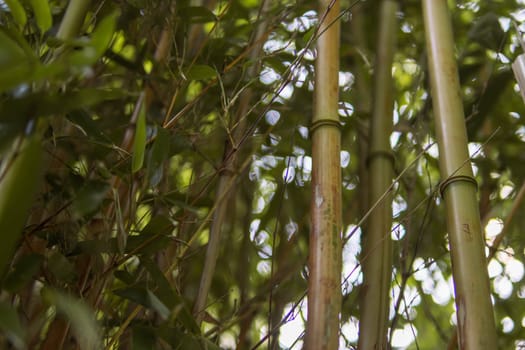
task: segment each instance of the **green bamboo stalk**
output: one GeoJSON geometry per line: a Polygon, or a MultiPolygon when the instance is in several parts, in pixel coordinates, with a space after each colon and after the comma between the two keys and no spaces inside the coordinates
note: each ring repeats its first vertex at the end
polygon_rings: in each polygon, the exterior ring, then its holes
{"type": "Polygon", "coordinates": [[[379,32],[376,59],[375,63],[373,109],[370,132],[370,143],[368,161],[370,179],[369,194],[369,203],[378,203],[370,215],[367,225],[366,235],[363,236],[363,252],[362,267],[364,280],[361,292],[361,304],[360,331],[358,349],[387,349],[388,316],[390,303],[389,295],[392,267],[392,246],[390,235],[392,222],[391,211],[392,197],[390,193],[386,196],[383,194],[389,191],[393,177],[393,157],[390,145],[390,137],[393,127],[393,90],[392,65],[395,47],[397,28],[396,14],[398,7],[397,1],[383,0],[380,9],[379,32]]]}
{"type": "MultiPolygon", "coordinates": [[[[235,169],[236,165],[236,150],[238,145],[229,143],[224,152],[225,160],[224,169],[219,176],[214,205],[216,208],[211,225],[205,260],[198,293],[193,310],[197,323],[201,323],[213,277],[215,270],[220,247],[221,233],[228,205],[226,204],[230,198],[234,198],[231,192],[232,188],[231,183],[235,181],[236,175],[235,169]]],[[[236,113],[233,124],[234,131],[232,136],[234,144],[239,142],[246,131],[246,115],[249,109],[253,93],[252,89],[248,87],[243,92],[240,97],[239,106],[236,113]]],[[[264,0],[261,4],[261,20],[257,26],[252,40],[253,46],[250,56],[251,62],[257,62],[262,50],[263,38],[265,35],[268,24],[268,20],[262,20],[270,8],[271,0],[264,0]]],[[[260,64],[254,64],[249,69],[247,73],[247,79],[253,79],[260,69],[260,64]]]]}
{"type": "MultiPolygon", "coordinates": [[[[356,130],[358,162],[358,170],[359,186],[357,187],[358,193],[358,204],[360,217],[363,217],[367,212],[369,208],[368,203],[368,171],[366,161],[368,150],[368,137],[369,123],[371,108],[371,86],[369,70],[363,57],[368,51],[367,42],[365,33],[366,27],[366,21],[364,4],[358,4],[353,11],[353,17],[350,23],[350,30],[354,39],[351,44],[358,53],[359,60],[355,60],[354,66],[352,70],[355,76],[355,84],[356,98],[354,103],[356,115],[360,123],[356,130]]],[[[366,230],[364,226],[360,229],[364,234],[366,230]]]]}
{"type": "Polygon", "coordinates": [[[340,4],[338,0],[319,0],[320,25],[319,30],[320,35],[317,42],[317,58],[315,64],[314,110],[311,130],[312,144],[312,187],[311,210],[311,228],[309,246],[308,314],[305,348],[310,350],[337,349],[339,341],[339,317],[341,305],[341,230],[342,222],[340,150],[340,135],[338,109],[338,90],[340,23],[339,18],[340,4]]]}
{"type": "Polygon", "coordinates": [[[81,29],[84,22],[85,17],[89,7],[91,0],[71,0],[69,3],[57,33],[57,38],[64,40],[70,40],[77,36],[81,29]]]}
{"type": "Polygon", "coordinates": [[[497,349],[497,343],[493,312],[490,297],[490,291],[482,233],[476,196],[476,188],[470,163],[467,145],[467,137],[456,62],[455,57],[452,29],[446,1],[423,0],[423,8],[434,113],[436,118],[437,138],[440,157],[439,161],[441,175],[444,180],[441,186],[441,192],[444,197],[447,213],[447,223],[449,234],[456,300],[459,349],[472,350],[497,349]]]}

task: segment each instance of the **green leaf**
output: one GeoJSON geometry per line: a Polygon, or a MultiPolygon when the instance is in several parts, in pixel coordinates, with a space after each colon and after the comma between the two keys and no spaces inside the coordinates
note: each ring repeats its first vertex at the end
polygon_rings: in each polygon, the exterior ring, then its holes
{"type": "Polygon", "coordinates": [[[159,127],[157,133],[155,140],[151,149],[148,165],[147,174],[147,178],[149,183],[152,188],[158,185],[162,179],[164,171],[163,166],[165,161],[168,157],[170,149],[169,138],[169,133],[166,129],[159,127]]]}
{"type": "Polygon", "coordinates": [[[106,100],[118,99],[124,95],[124,91],[118,90],[86,89],[71,91],[64,93],[58,93],[40,92],[31,94],[22,98],[12,99],[7,99],[0,102],[0,108],[3,112],[0,116],[0,121],[18,116],[33,116],[37,115],[40,117],[65,113],[78,109],[94,105],[106,100]]]}
{"type": "Polygon", "coordinates": [[[501,45],[502,45],[505,38],[505,34],[500,25],[498,16],[496,14],[489,12],[478,19],[474,23],[468,34],[469,39],[473,40],[483,46],[494,51],[499,51],[501,45]]]}
{"type": "Polygon", "coordinates": [[[40,183],[42,164],[43,149],[40,143],[40,139],[36,134],[23,140],[20,147],[14,147],[13,152],[10,158],[4,159],[5,164],[11,161],[10,165],[0,177],[0,238],[3,242],[0,246],[0,271],[3,271],[10,260],[25,225],[29,210],[33,204],[35,195],[40,183]]]}
{"type": "Polygon", "coordinates": [[[85,254],[92,255],[104,253],[118,253],[116,238],[112,238],[107,240],[97,240],[99,239],[81,241],[77,243],[74,249],[68,254],[71,255],[85,254]]]}
{"type": "Polygon", "coordinates": [[[98,57],[101,57],[109,45],[113,37],[120,12],[119,11],[115,11],[103,19],[97,26],[93,32],[91,37],[91,41],[92,45],[95,49],[98,57]]]}
{"type": "Polygon", "coordinates": [[[8,6],[11,13],[16,22],[22,27],[24,27],[27,21],[27,18],[26,13],[23,7],[18,0],[4,0],[4,1],[7,5],[8,6]]]}
{"type": "Polygon", "coordinates": [[[132,301],[145,307],[153,310],[157,312],[162,319],[166,320],[170,314],[170,310],[159,300],[155,294],[148,289],[144,287],[128,287],[115,290],[113,293],[124,298],[132,301]]]}
{"type": "Polygon", "coordinates": [[[73,282],[77,276],[75,266],[64,256],[58,252],[53,253],[48,260],[47,265],[49,270],[54,276],[58,281],[65,282],[73,282]]]}
{"type": "Polygon", "coordinates": [[[139,255],[140,254],[152,254],[166,248],[166,246],[170,243],[170,239],[165,235],[159,234],[151,235],[143,234],[138,235],[128,236],[125,252],[129,254],[139,255]]]}
{"type": "Polygon", "coordinates": [[[50,9],[49,5],[49,1],[45,0],[30,0],[30,3],[34,12],[37,24],[42,34],[46,32],[51,28],[52,24],[52,18],[50,9]]]}
{"type": "Polygon", "coordinates": [[[139,326],[134,326],[132,330],[133,337],[132,338],[133,345],[132,346],[132,350],[146,350],[155,349],[155,347],[157,336],[155,333],[155,328],[151,327],[139,326]]]}
{"type": "Polygon", "coordinates": [[[27,122],[23,118],[19,118],[18,115],[6,115],[5,118],[0,118],[0,157],[4,155],[17,137],[21,135],[27,122]]]}
{"type": "Polygon", "coordinates": [[[81,129],[89,137],[101,143],[112,143],[110,139],[98,126],[93,120],[89,114],[85,110],[79,109],[71,112],[66,115],[67,119],[81,129]]]}
{"type": "Polygon", "coordinates": [[[204,80],[217,77],[216,76],[216,72],[212,67],[205,65],[192,65],[188,70],[185,75],[190,80],[204,80]]]}
{"type": "Polygon", "coordinates": [[[174,227],[172,222],[167,216],[163,215],[159,215],[152,218],[146,226],[142,229],[141,233],[147,235],[170,234],[174,227]]]}
{"type": "Polygon", "coordinates": [[[25,339],[26,335],[26,331],[22,327],[21,323],[16,310],[10,305],[4,302],[0,302],[0,329],[4,332],[6,336],[16,349],[26,349],[25,339]]]}
{"type": "Polygon", "coordinates": [[[43,261],[44,261],[44,257],[39,254],[30,254],[20,257],[14,266],[14,268],[7,276],[3,283],[3,287],[10,292],[17,292],[29,283],[39,271],[43,261]]]}
{"type": "Polygon", "coordinates": [[[184,332],[179,329],[168,327],[160,326],[157,331],[157,334],[169,344],[174,349],[200,349],[217,350],[221,350],[221,348],[204,337],[190,333],[184,332]]]}
{"type": "Polygon", "coordinates": [[[183,20],[187,20],[191,23],[204,23],[217,21],[215,14],[206,7],[202,6],[190,6],[186,7],[182,7],[179,11],[179,15],[183,20]]]}
{"type": "Polygon", "coordinates": [[[126,270],[118,270],[114,272],[115,279],[116,278],[128,285],[134,284],[136,280],[136,276],[134,276],[129,272],[126,270]]]}
{"type": "Polygon", "coordinates": [[[53,289],[45,287],[41,292],[42,298],[47,302],[55,307],[58,313],[62,314],[70,323],[74,333],[82,350],[95,350],[102,349],[102,343],[100,339],[101,332],[92,311],[83,301],[63,292],[53,289]]]}
{"type": "Polygon", "coordinates": [[[88,182],[80,189],[75,198],[73,202],[73,207],[74,211],[78,217],[81,217],[92,213],[96,211],[106,197],[109,189],[109,185],[105,182],[93,180],[88,182]]]}
{"type": "Polygon", "coordinates": [[[126,247],[126,253],[138,255],[141,254],[151,254],[165,248],[170,242],[169,236],[174,227],[170,220],[164,216],[160,215],[152,218],[150,221],[142,230],[138,235],[129,235],[126,247]]]}
{"type": "Polygon", "coordinates": [[[0,92],[7,90],[16,86],[25,81],[29,80],[32,74],[33,68],[38,64],[35,58],[28,56],[18,44],[2,31],[0,31],[0,75],[3,79],[0,79],[0,92]]]}
{"type": "Polygon", "coordinates": [[[119,12],[116,11],[101,20],[92,33],[90,39],[85,44],[81,50],[78,50],[63,58],[71,65],[78,66],[84,66],[93,64],[102,56],[112,40],[115,30],[119,12]]]}
{"type": "Polygon", "coordinates": [[[134,143],[133,147],[132,162],[132,172],[134,173],[138,171],[142,168],[144,161],[144,156],[146,145],[146,107],[144,101],[141,104],[139,113],[138,118],[136,123],[134,143]]]}
{"type": "Polygon", "coordinates": [[[157,289],[157,293],[164,304],[170,308],[174,308],[177,303],[177,299],[175,297],[174,290],[156,263],[155,263],[150,259],[146,257],[141,257],[140,260],[142,265],[148,272],[150,276],[156,284],[157,289]]]}

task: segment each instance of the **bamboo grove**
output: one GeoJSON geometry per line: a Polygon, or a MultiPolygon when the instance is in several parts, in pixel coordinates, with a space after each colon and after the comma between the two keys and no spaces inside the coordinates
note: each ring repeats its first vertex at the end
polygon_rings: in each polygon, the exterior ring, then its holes
{"type": "Polygon", "coordinates": [[[522,328],[525,321],[525,241],[520,234],[525,221],[524,206],[525,105],[511,65],[523,53],[524,2],[516,0],[467,1],[415,0],[318,1],[220,0],[169,1],[151,0],[3,0],[0,9],[0,349],[511,349],[525,346],[522,328]]]}

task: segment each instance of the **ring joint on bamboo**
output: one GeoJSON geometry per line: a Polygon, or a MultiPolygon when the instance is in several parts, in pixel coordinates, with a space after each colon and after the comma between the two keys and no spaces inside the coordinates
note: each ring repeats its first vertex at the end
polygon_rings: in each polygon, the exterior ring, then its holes
{"type": "Polygon", "coordinates": [[[462,175],[458,175],[456,176],[451,176],[446,179],[446,180],[442,181],[439,187],[440,196],[444,199],[444,193],[447,187],[451,184],[457,182],[467,182],[473,184],[477,190],[478,186],[477,181],[472,176],[462,175]]]}
{"type": "Polygon", "coordinates": [[[325,118],[326,119],[319,119],[314,121],[310,127],[310,133],[313,134],[318,128],[326,126],[334,127],[338,129],[339,130],[341,130],[342,126],[341,122],[337,120],[333,119],[329,119],[325,118]]]}
{"type": "Polygon", "coordinates": [[[368,168],[371,162],[374,158],[379,158],[379,157],[388,159],[389,160],[394,164],[395,164],[395,157],[393,152],[392,151],[382,150],[377,150],[373,151],[370,151],[367,157],[365,163],[368,168]]]}

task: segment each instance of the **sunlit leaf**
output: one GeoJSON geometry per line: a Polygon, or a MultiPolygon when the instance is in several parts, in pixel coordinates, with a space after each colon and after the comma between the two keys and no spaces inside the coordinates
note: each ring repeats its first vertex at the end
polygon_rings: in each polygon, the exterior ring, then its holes
{"type": "Polygon", "coordinates": [[[26,13],[23,7],[18,0],[4,0],[4,1],[7,5],[8,6],[11,13],[16,22],[22,27],[24,27],[27,21],[27,18],[26,13]]]}
{"type": "Polygon", "coordinates": [[[100,21],[92,33],[90,38],[81,49],[74,52],[63,58],[71,65],[79,66],[90,65],[96,62],[102,56],[112,40],[116,25],[116,22],[119,15],[118,10],[100,21]]]}
{"type": "Polygon", "coordinates": [[[188,79],[193,80],[204,80],[216,77],[216,72],[212,67],[205,65],[194,65],[190,67],[190,68],[185,74],[188,79]]]}
{"type": "Polygon", "coordinates": [[[30,0],[31,5],[36,19],[37,24],[41,32],[41,33],[45,33],[52,25],[52,18],[49,3],[49,1],[41,0],[30,0]]]}
{"type": "Polygon", "coordinates": [[[30,207],[33,205],[34,198],[40,182],[43,151],[39,138],[36,134],[22,141],[20,148],[14,147],[11,160],[12,162],[0,178],[0,236],[2,243],[0,246],[0,271],[4,270],[12,255],[26,222],[30,207]]]}

